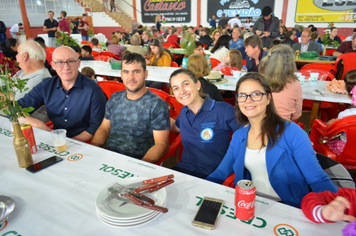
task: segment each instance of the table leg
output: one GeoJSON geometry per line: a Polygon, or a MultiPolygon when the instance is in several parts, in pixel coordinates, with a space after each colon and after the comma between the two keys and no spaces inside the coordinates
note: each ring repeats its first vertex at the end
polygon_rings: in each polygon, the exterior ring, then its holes
{"type": "Polygon", "coordinates": [[[310,118],[309,125],[309,129],[311,129],[314,121],[317,117],[318,119],[318,114],[321,101],[313,101],[313,105],[312,106],[310,118]]]}

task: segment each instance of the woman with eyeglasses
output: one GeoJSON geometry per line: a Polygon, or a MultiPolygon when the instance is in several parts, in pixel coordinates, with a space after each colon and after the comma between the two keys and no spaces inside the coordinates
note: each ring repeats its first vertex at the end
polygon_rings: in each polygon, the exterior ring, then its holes
{"type": "Polygon", "coordinates": [[[230,104],[223,102],[219,102],[214,100],[202,92],[202,84],[192,71],[187,69],[178,69],[171,74],[169,82],[174,95],[178,102],[184,105],[176,121],[171,118],[171,131],[176,133],[180,132],[183,146],[184,147],[181,159],[181,161],[172,168],[178,171],[198,177],[205,178],[215,170],[224,156],[229,145],[230,139],[230,134],[240,127],[235,118],[234,109],[230,104]]]}
{"type": "Polygon", "coordinates": [[[280,201],[292,206],[299,207],[304,196],[310,192],[310,188],[313,192],[320,192],[328,190],[335,193],[337,189],[330,179],[322,169],[318,162],[310,141],[306,133],[297,125],[293,122],[287,121],[280,117],[277,113],[274,105],[271,89],[266,79],[261,75],[257,73],[249,73],[240,78],[236,87],[236,99],[237,103],[235,109],[238,122],[244,127],[235,132],[230,143],[230,146],[223,160],[215,171],[205,179],[222,184],[231,174],[235,173],[235,186],[239,180],[246,179],[252,180],[257,189],[257,195],[280,201]]]}

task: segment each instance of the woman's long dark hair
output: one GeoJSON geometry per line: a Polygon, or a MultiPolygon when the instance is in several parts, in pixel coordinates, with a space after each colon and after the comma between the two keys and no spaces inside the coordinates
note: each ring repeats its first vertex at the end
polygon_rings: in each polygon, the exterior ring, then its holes
{"type": "MultiPolygon", "coordinates": [[[[163,53],[164,52],[163,47],[159,40],[155,38],[151,40],[149,44],[149,46],[155,46],[159,47],[159,58],[162,57],[163,53]]],[[[152,53],[151,49],[152,48],[148,47],[148,55],[151,55],[152,53]]]]}
{"type": "Polygon", "coordinates": [[[217,50],[224,46],[228,49],[229,49],[230,36],[226,35],[221,35],[214,46],[211,51],[211,53],[213,53],[217,50]]]}
{"type": "MultiPolygon", "coordinates": [[[[274,105],[271,89],[269,86],[268,81],[260,74],[256,72],[250,72],[240,78],[236,86],[236,94],[239,94],[239,89],[242,83],[249,80],[254,81],[258,83],[262,86],[264,91],[270,98],[270,102],[267,106],[265,116],[261,123],[261,132],[260,136],[262,141],[262,147],[266,147],[267,145],[265,141],[264,137],[268,137],[268,140],[271,144],[271,148],[276,145],[278,139],[283,133],[285,129],[285,120],[279,116],[274,105]]],[[[235,107],[237,120],[241,125],[245,125],[249,123],[248,119],[241,111],[238,104],[238,102],[236,99],[236,105],[235,107]]]]}

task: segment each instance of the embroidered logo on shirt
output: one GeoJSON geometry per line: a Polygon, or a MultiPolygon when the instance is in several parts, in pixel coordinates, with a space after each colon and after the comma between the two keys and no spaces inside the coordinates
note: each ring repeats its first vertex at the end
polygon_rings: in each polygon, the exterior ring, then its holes
{"type": "Polygon", "coordinates": [[[209,128],[206,128],[202,130],[200,134],[201,137],[203,141],[209,141],[213,138],[214,134],[213,130],[209,128]]]}

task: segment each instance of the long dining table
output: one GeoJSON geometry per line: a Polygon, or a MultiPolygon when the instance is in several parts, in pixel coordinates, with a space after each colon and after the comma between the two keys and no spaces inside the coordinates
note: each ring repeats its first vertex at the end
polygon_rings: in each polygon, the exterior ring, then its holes
{"type": "Polygon", "coordinates": [[[49,235],[53,236],[90,235],[200,235],[308,235],[321,236],[330,235],[339,236],[346,223],[342,222],[330,224],[316,224],[310,221],[305,217],[300,209],[257,196],[256,201],[254,218],[249,221],[241,221],[234,216],[234,204],[235,190],[231,188],[181,173],[153,164],[149,163],[68,138],[66,151],[58,153],[54,149],[50,132],[34,128],[34,133],[38,150],[33,156],[34,164],[53,155],[61,156],[64,160],[34,174],[19,167],[13,146],[12,124],[6,117],[0,117],[0,145],[1,149],[0,164],[0,195],[11,197],[15,202],[15,209],[5,222],[0,223],[0,235],[49,235]],[[104,224],[97,218],[95,202],[99,192],[111,183],[120,183],[128,178],[139,177],[153,178],[174,173],[175,182],[165,188],[167,192],[166,205],[169,211],[159,216],[148,224],[131,228],[114,228],[104,224]],[[224,205],[215,230],[209,230],[193,226],[192,221],[201,201],[206,196],[224,200],[224,205]]]}

